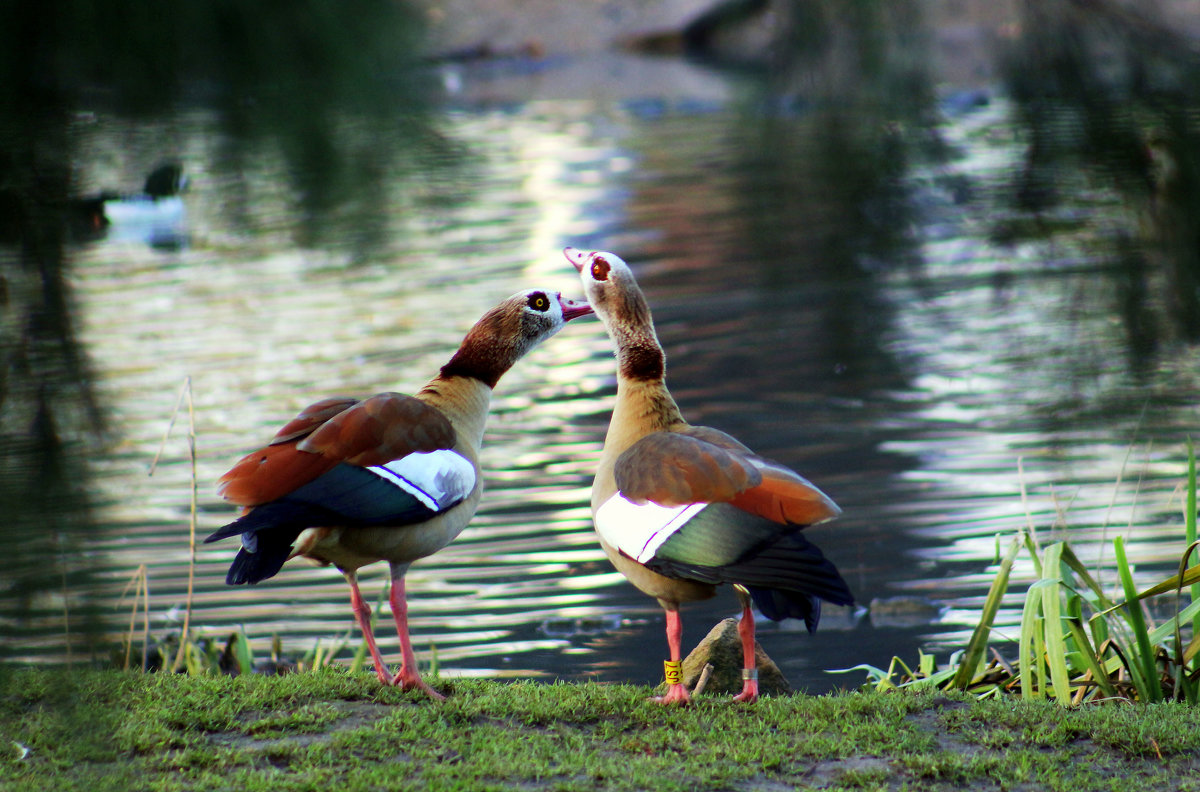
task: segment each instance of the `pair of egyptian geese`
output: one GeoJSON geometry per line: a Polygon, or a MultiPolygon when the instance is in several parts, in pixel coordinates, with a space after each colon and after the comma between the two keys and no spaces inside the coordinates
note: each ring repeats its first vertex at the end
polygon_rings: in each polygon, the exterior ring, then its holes
{"type": "Polygon", "coordinates": [[[491,394],[501,376],[528,352],[573,319],[593,312],[601,319],[615,345],[618,369],[616,401],[590,499],[601,546],[618,570],[665,609],[670,659],[664,663],[668,687],[662,703],[687,703],[690,695],[680,679],[681,603],[710,598],[719,583],[733,583],[743,611],[739,631],[744,657],[744,688],[735,700],[753,701],[758,695],[752,603],[769,619],[802,618],[811,632],[818,625],[821,599],[844,606],[853,603],[850,591],[837,570],[800,531],[838,516],[840,509],[830,498],[792,470],[758,455],[722,431],[687,424],[664,383],[665,359],[646,300],[627,264],[614,254],[566,249],[564,254],[580,273],[588,302],[575,302],[551,291],[533,290],[513,295],[483,316],[440,372],[414,396],[383,392],[366,399],[330,398],[311,405],[281,429],[267,446],[246,456],[220,479],[219,492],[244,510],[241,517],[207,537],[208,542],[240,534],[242,546],[228,571],[227,584],[255,583],[275,575],[286,561],[299,555],[340,568],[350,586],[352,607],[381,682],[443,698],[419,676],[407,624],[405,574],[413,562],[441,550],[466,527],[481,500],[482,478],[478,460],[491,394]],[[357,569],[382,560],[390,563],[390,602],[403,658],[398,672],[391,676],[373,637],[369,607],[358,590],[357,569]]]}

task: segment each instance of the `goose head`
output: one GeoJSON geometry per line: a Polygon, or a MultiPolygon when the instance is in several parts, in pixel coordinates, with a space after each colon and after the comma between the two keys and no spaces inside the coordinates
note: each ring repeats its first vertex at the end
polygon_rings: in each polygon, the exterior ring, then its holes
{"type": "Polygon", "coordinates": [[[442,370],[443,376],[472,376],[493,387],[502,375],[525,355],[563,328],[568,321],[594,312],[588,303],[565,298],[557,291],[533,289],[514,294],[486,313],[467,334],[454,357],[442,370]]]}
{"type": "Polygon", "coordinates": [[[597,315],[604,323],[613,337],[618,338],[617,330],[638,328],[652,333],[653,327],[648,304],[628,264],[616,254],[604,251],[583,251],[568,247],[563,253],[580,274],[586,297],[597,315]]]}
{"type": "Polygon", "coordinates": [[[662,352],[656,336],[649,306],[629,266],[618,255],[603,251],[583,251],[567,247],[563,253],[580,274],[586,297],[617,346],[617,353],[623,364],[628,363],[661,371],[662,352]],[[639,361],[644,360],[655,365],[643,366],[639,361]]]}

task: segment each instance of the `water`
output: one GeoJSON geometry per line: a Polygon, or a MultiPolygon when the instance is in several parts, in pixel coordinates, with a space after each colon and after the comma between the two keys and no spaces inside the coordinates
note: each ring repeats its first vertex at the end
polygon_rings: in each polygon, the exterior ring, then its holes
{"type": "MultiPolygon", "coordinates": [[[[101,111],[74,117],[70,129],[78,191],[135,185],[164,152],[181,158],[190,177],[184,237],[164,245],[117,232],[64,247],[69,333],[84,362],[72,370],[70,346],[53,362],[56,429],[71,484],[39,509],[9,492],[14,526],[61,519],[66,529],[19,534],[20,582],[2,596],[8,660],[42,662],[86,654],[85,622],[95,647],[118,641],[131,619],[130,581],[144,565],[153,636],[177,632],[188,595],[192,478],[186,428],[195,425],[198,538],[235,516],[213,492],[216,478],[306,404],[327,395],[416,390],[445,362],[475,318],[501,298],[532,285],[580,294],[562,246],[611,249],[631,263],[648,295],[668,358],[668,381],[688,420],[721,428],[812,479],[844,508],[844,517],[810,532],[871,611],[829,608],[816,636],[791,623],[761,626],[762,643],[796,686],[817,691],[861,680],[824,671],[960,647],[976,621],[1001,546],[1024,525],[1046,540],[1066,537],[1089,563],[1111,562],[1111,537],[1124,533],[1144,583],[1166,574],[1182,551],[1180,501],[1186,438],[1194,431],[1197,355],[1177,306],[1178,283],[1164,193],[1128,188],[1129,174],[1090,167],[1077,151],[1036,163],[1029,142],[1054,129],[1075,140],[1086,125],[1070,101],[1039,111],[993,86],[968,103],[894,96],[888,67],[855,96],[761,92],[742,77],[678,61],[616,56],[530,71],[458,66],[439,77],[457,90],[429,111],[433,137],[414,138],[353,115],[333,119],[342,165],[297,172],[295,154],[273,138],[239,135],[204,101],[152,118],[101,111]],[[176,417],[153,475],[148,475],[186,380],[193,406],[176,417]],[[579,87],[579,63],[626,80],[579,87]],[[1028,187],[1052,165],[1054,196],[1028,187]]],[[[408,577],[414,642],[448,674],[655,682],[665,645],[661,610],[613,571],[594,541],[586,502],[615,389],[610,344],[595,320],[579,320],[519,364],[497,387],[483,453],[487,492],[473,525],[445,551],[415,564],[408,577]]],[[[220,638],[242,627],[261,657],[277,634],[292,655],[349,637],[346,659],[358,644],[339,572],[296,562],[257,588],[227,588],[222,581],[234,549],[228,542],[196,547],[191,629],[220,638]]],[[[729,591],[683,611],[686,646],[737,608],[729,591]]],[[[37,433],[40,392],[12,377],[11,424],[37,433]]],[[[5,289],[11,317],[23,316],[35,279],[9,268],[5,289]]],[[[1019,563],[1000,623],[1012,626],[1033,570],[1019,563]]],[[[368,599],[381,596],[385,566],[362,570],[368,599]]],[[[378,629],[384,654],[398,656],[386,618],[378,629]]],[[[34,469],[33,456],[12,454],[8,470],[34,469]]],[[[1097,115],[1119,141],[1126,119],[1097,115]]],[[[6,339],[22,337],[13,317],[6,339]]]]}

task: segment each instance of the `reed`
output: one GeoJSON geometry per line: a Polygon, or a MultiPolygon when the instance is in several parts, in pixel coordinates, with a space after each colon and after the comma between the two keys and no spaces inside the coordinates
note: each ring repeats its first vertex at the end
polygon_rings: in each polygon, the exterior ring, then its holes
{"type": "Polygon", "coordinates": [[[158,450],[151,464],[148,475],[153,476],[170,434],[176,423],[181,407],[186,399],[188,419],[188,438],[190,469],[189,552],[188,579],[183,622],[179,650],[171,664],[172,670],[179,671],[186,662],[189,630],[194,597],[194,584],[196,560],[196,542],[198,485],[195,420],[191,378],[189,374],[184,379],[169,421],[158,450]]]}
{"type": "Polygon", "coordinates": [[[134,641],[134,632],[137,620],[139,601],[143,612],[142,651],[141,667],[145,668],[148,663],[150,634],[148,578],[146,566],[142,563],[135,571],[123,589],[117,604],[119,608],[132,589],[132,605],[130,615],[129,629],[125,643],[124,658],[122,668],[129,671],[131,665],[132,648],[134,641]]]}
{"type": "MultiPolygon", "coordinates": [[[[153,476],[185,404],[188,421],[187,441],[190,468],[189,557],[184,615],[178,638],[169,636],[152,649],[158,655],[152,658],[149,610],[149,582],[146,565],[139,566],[124,589],[118,604],[119,608],[132,587],[133,593],[129,632],[123,642],[124,657],[120,664],[126,669],[131,667],[133,638],[139,604],[143,610],[142,669],[162,668],[194,675],[251,673],[260,668],[243,627],[228,635],[215,635],[193,632],[191,622],[194,600],[197,553],[198,505],[197,439],[191,376],[185,376],[158,449],[147,472],[153,476]]],[[[270,661],[262,666],[279,670],[312,671],[330,667],[349,644],[352,631],[324,647],[320,641],[293,662],[284,657],[279,636],[272,637],[270,661]]],[[[362,670],[368,653],[365,639],[358,648],[350,664],[351,672],[362,670]]],[[[386,590],[374,611],[380,611],[386,590]]]]}
{"type": "MultiPolygon", "coordinates": [[[[1185,501],[1184,513],[1185,521],[1185,538],[1190,548],[1195,548],[1198,539],[1197,528],[1196,459],[1193,442],[1189,439],[1187,444],[1188,464],[1188,485],[1185,501]]],[[[1190,586],[1191,602],[1200,601],[1200,583],[1190,586]]],[[[1200,614],[1192,620],[1192,636],[1200,636],[1200,614]]],[[[1190,556],[1190,552],[1183,557],[1182,565],[1186,565],[1190,556]]]]}
{"type": "Polygon", "coordinates": [[[931,655],[921,654],[915,671],[896,657],[886,670],[862,665],[849,670],[867,671],[868,685],[876,688],[933,687],[966,691],[985,697],[1014,692],[1027,699],[1051,699],[1064,706],[1115,699],[1148,702],[1174,700],[1194,704],[1200,701],[1200,570],[1200,563],[1188,566],[1193,553],[1200,549],[1196,534],[1196,500],[1197,480],[1194,454],[1189,442],[1185,505],[1185,545],[1176,574],[1138,592],[1122,536],[1115,536],[1112,543],[1120,586],[1119,600],[1112,599],[1065,540],[1043,547],[1032,530],[1023,529],[1014,537],[991,585],[981,616],[965,649],[952,655],[946,667],[939,670],[931,655]],[[1010,570],[1022,549],[1028,554],[1038,578],[1024,594],[1016,661],[1006,661],[990,643],[996,614],[1008,586],[1010,570]],[[1145,612],[1148,601],[1170,596],[1173,615],[1160,625],[1152,625],[1145,612]],[[1186,587],[1190,596],[1186,606],[1182,595],[1186,587]],[[1190,628],[1190,639],[1185,642],[1184,627],[1190,628]],[[992,660],[984,660],[990,648],[992,660]]]}

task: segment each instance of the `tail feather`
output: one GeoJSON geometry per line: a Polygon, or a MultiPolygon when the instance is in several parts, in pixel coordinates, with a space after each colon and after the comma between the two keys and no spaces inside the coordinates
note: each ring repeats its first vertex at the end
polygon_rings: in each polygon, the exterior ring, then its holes
{"type": "Polygon", "coordinates": [[[796,532],[782,537],[754,554],[735,563],[721,566],[709,566],[682,563],[657,558],[646,564],[649,568],[666,576],[712,583],[736,583],[747,587],[763,615],[771,619],[802,618],[810,631],[815,630],[820,617],[820,599],[839,605],[851,605],[854,601],[853,594],[833,563],[824,557],[820,550],[800,533],[796,532]]]}
{"type": "Polygon", "coordinates": [[[226,580],[228,585],[253,584],[276,575],[291,554],[296,538],[308,527],[321,524],[329,515],[322,515],[319,510],[310,505],[284,501],[278,501],[253,508],[237,520],[219,529],[204,540],[207,543],[242,534],[242,546],[229,569],[226,580]]]}
{"type": "Polygon", "coordinates": [[[227,585],[255,584],[271,577],[278,573],[290,555],[295,536],[289,541],[277,543],[266,543],[260,541],[256,552],[249,551],[244,547],[240,549],[228,571],[226,579],[227,585]]]}
{"type": "Polygon", "coordinates": [[[809,634],[816,631],[821,615],[821,598],[807,593],[752,587],[747,587],[754,602],[765,617],[774,621],[780,621],[787,618],[803,619],[809,634]]]}

